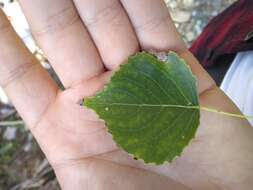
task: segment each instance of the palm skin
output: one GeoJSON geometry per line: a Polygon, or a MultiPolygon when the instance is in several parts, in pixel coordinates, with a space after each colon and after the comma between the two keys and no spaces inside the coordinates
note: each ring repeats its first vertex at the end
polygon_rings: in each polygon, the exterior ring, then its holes
{"type": "MultiPolygon", "coordinates": [[[[176,159],[173,163],[160,166],[151,166],[143,164],[141,161],[136,161],[117,147],[106,130],[103,121],[99,120],[94,112],[78,104],[78,101],[83,97],[91,96],[103,86],[110,74],[106,73],[94,78],[72,89],[59,93],[55,101],[35,128],[34,133],[38,139],[44,139],[39,142],[62,183],[63,187],[70,190],[75,184],[77,187],[81,184],[88,189],[108,189],[159,189],[167,186],[168,189],[188,189],[171,180],[171,178],[189,187],[196,189],[211,189],[215,187],[228,188],[234,188],[233,179],[227,172],[228,166],[231,171],[238,169],[237,164],[243,166],[244,151],[252,150],[250,144],[251,138],[245,139],[246,143],[241,141],[241,136],[248,137],[252,136],[252,132],[251,128],[241,126],[248,126],[248,122],[232,118],[202,112],[201,125],[195,139],[185,151],[181,157],[176,159]],[[236,156],[238,149],[230,149],[237,146],[244,147],[241,151],[242,156],[236,156]],[[73,180],[69,185],[69,178],[73,176],[81,178],[77,181],[73,180]],[[232,141],[226,142],[232,138],[232,141]],[[220,172],[216,173],[219,168],[220,172]],[[118,183],[114,184],[116,180],[118,183]]],[[[207,90],[200,95],[200,102],[211,107],[220,108],[232,112],[238,112],[236,108],[224,94],[216,87],[213,87],[209,90],[207,90]]],[[[246,176],[250,177],[250,170],[246,166],[247,160],[244,167],[239,170],[246,176]]],[[[252,182],[248,181],[244,184],[249,184],[252,182]]]]}
{"type": "Polygon", "coordinates": [[[20,0],[20,4],[28,20],[37,41],[49,59],[67,90],[61,91],[41,66],[36,61],[18,38],[4,15],[0,11],[0,50],[0,81],[0,85],[3,86],[39,144],[54,169],[62,189],[88,190],[105,189],[113,190],[124,189],[211,189],[251,189],[253,181],[252,165],[253,153],[253,130],[247,121],[204,112],[201,113],[201,124],[195,138],[179,158],[172,163],[160,166],[146,165],[140,161],[136,161],[116,146],[102,121],[98,119],[94,112],[80,105],[80,101],[85,97],[92,96],[107,83],[113,71],[129,56],[141,50],[148,50],[175,51],[185,59],[198,79],[198,89],[201,104],[210,107],[233,113],[240,113],[234,105],[215,85],[210,77],[186,48],[172,23],[165,5],[162,0],[95,0],[91,1],[85,0],[38,0],[34,1],[20,0]]]}

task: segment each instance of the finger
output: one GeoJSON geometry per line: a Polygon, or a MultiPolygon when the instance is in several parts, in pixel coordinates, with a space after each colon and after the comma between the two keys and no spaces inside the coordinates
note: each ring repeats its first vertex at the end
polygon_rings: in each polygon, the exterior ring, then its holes
{"type": "Polygon", "coordinates": [[[132,23],[138,36],[138,39],[143,49],[155,49],[164,50],[173,49],[175,50],[185,48],[185,45],[181,38],[177,32],[171,19],[167,8],[163,0],[137,0],[139,1],[131,0],[120,0],[128,13],[132,23]]]}
{"type": "Polygon", "coordinates": [[[0,85],[3,86],[8,95],[19,112],[21,116],[26,122],[29,126],[33,126],[39,119],[43,114],[49,105],[54,101],[58,88],[49,75],[35,59],[16,34],[1,9],[0,11],[0,58],[0,85]]]}
{"type": "Polygon", "coordinates": [[[198,79],[198,89],[200,93],[214,85],[214,82],[208,74],[204,70],[194,57],[190,53],[187,49],[185,44],[182,39],[178,33],[170,16],[167,7],[163,0],[121,0],[122,3],[127,12],[138,37],[139,42],[143,50],[151,50],[166,51],[170,50],[175,51],[181,55],[187,62],[191,67],[191,68],[198,79]]]}
{"type": "Polygon", "coordinates": [[[108,69],[114,69],[121,63],[130,55],[138,51],[139,48],[137,39],[127,15],[121,4],[118,0],[92,0],[94,1],[86,0],[74,0],[74,1],[83,21],[88,29],[101,55],[103,61],[108,69]]]}
{"type": "Polygon", "coordinates": [[[60,78],[66,88],[79,83],[84,80],[88,79],[103,72],[103,65],[99,55],[93,42],[83,24],[71,0],[56,0],[52,1],[48,0],[39,0],[35,1],[31,0],[20,0],[20,3],[25,15],[27,18],[32,30],[33,34],[60,78]]]}

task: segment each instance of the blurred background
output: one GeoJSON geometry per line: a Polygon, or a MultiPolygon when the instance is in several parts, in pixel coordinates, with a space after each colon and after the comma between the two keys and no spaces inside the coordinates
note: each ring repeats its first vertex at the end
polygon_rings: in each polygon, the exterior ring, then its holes
{"type": "MultiPolygon", "coordinates": [[[[53,172],[47,161],[32,136],[27,129],[13,106],[0,86],[0,190],[28,190],[55,190],[60,189],[56,180],[53,172]]],[[[191,44],[201,32],[203,28],[209,20],[235,1],[236,0],[166,0],[166,2],[177,27],[187,44],[190,46],[191,44]]],[[[51,74],[57,80],[47,60],[44,56],[42,51],[37,46],[33,39],[25,18],[23,15],[18,3],[14,0],[0,0],[0,5],[8,16],[15,29],[20,36],[31,51],[41,63],[51,74]]]]}

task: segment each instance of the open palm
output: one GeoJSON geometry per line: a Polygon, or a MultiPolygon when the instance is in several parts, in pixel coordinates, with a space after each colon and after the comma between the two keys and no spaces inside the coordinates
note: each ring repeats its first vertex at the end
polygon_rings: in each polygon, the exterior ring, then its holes
{"type": "Polygon", "coordinates": [[[129,56],[141,50],[172,50],[178,52],[189,64],[198,79],[198,88],[201,103],[210,107],[219,108],[225,111],[239,112],[232,103],[215,85],[213,81],[196,60],[188,51],[178,34],[169,16],[168,10],[162,0],[92,0],[53,0],[19,0],[22,8],[28,20],[36,40],[47,56],[66,89],[62,92],[48,74],[35,60],[16,35],[2,12],[0,14],[0,45],[1,49],[0,72],[0,85],[4,87],[20,114],[27,124],[53,167],[63,189],[180,189],[184,189],[188,187],[196,189],[205,189],[222,188],[249,189],[252,185],[253,178],[252,169],[253,149],[251,145],[253,137],[253,131],[246,121],[201,112],[201,125],[196,138],[185,151],[182,156],[172,163],[161,166],[153,166],[145,165],[140,161],[136,161],[117,147],[108,133],[103,121],[99,120],[95,113],[79,105],[81,98],[93,95],[104,86],[109,79],[113,70],[129,56]]]}

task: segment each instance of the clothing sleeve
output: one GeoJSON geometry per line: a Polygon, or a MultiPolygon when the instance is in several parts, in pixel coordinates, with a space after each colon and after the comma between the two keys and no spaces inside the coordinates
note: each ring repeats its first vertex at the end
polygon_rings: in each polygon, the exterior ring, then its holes
{"type": "Polygon", "coordinates": [[[212,19],[209,23],[204,29],[202,33],[192,45],[190,50],[198,59],[203,66],[207,68],[220,62],[231,64],[236,54],[236,53],[251,50],[253,50],[253,5],[252,0],[239,0],[233,4],[228,8],[217,16],[212,19]]]}
{"type": "MultiPolygon", "coordinates": [[[[230,98],[245,115],[253,116],[253,61],[253,51],[244,51],[246,52],[241,52],[237,54],[229,69],[228,70],[220,87],[230,98]]],[[[253,119],[248,119],[251,124],[253,127],[253,119]]]]}

